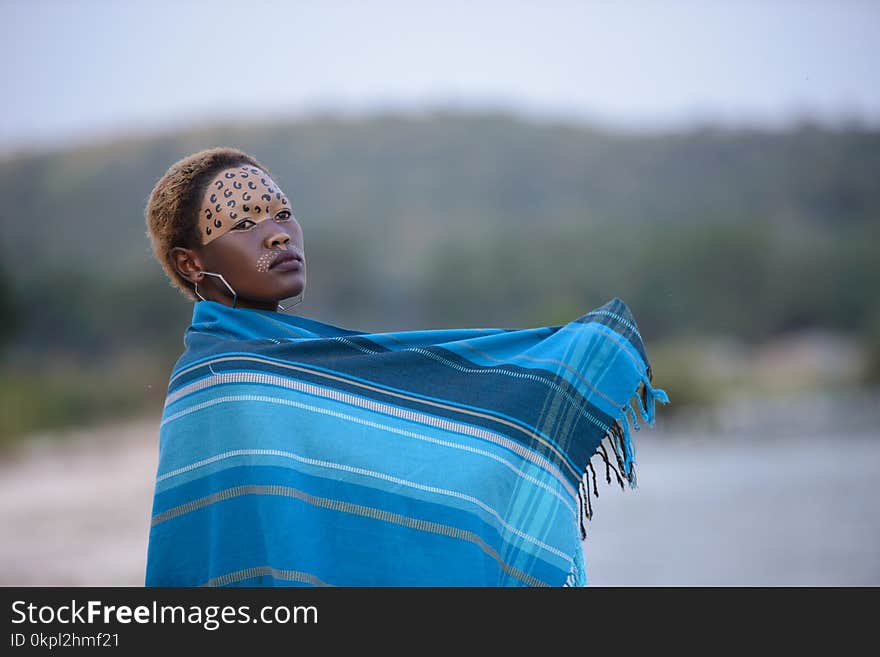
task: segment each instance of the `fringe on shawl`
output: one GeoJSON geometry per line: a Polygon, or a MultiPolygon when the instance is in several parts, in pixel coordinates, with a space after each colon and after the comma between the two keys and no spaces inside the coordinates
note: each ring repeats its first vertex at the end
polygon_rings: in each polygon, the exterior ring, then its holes
{"type": "MultiPolygon", "coordinates": [[[[625,480],[633,490],[637,487],[635,454],[631,432],[641,430],[636,414],[632,407],[633,398],[638,400],[637,406],[645,423],[649,426],[654,426],[656,418],[656,401],[668,405],[669,399],[665,391],[651,386],[652,374],[649,366],[632,398],[620,408],[620,412],[606,433],[593,456],[600,455],[605,467],[605,482],[610,485],[612,472],[621,489],[625,490],[625,480]],[[604,444],[604,440],[608,442],[614,457],[614,464],[604,444]]],[[[579,488],[579,526],[581,541],[587,538],[586,523],[594,516],[590,499],[591,487],[593,496],[598,497],[597,474],[590,458],[584,468],[579,488]]]]}

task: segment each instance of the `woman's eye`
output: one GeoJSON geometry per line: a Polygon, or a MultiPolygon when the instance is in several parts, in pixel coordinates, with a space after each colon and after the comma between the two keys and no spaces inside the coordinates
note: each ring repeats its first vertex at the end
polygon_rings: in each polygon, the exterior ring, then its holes
{"type": "Polygon", "coordinates": [[[292,213],[287,210],[282,210],[276,216],[276,220],[280,221],[284,221],[288,220],[292,217],[292,213]]]}
{"type": "Polygon", "coordinates": [[[240,222],[233,227],[235,230],[251,228],[246,224],[250,224],[257,225],[253,221],[249,219],[245,219],[240,222]]]}

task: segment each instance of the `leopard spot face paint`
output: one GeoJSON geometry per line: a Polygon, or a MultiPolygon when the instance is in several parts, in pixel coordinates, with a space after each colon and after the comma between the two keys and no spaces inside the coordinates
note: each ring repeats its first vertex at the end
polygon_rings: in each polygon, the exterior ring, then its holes
{"type": "Polygon", "coordinates": [[[256,224],[274,217],[283,210],[289,214],[291,210],[290,202],[285,195],[281,193],[275,181],[259,168],[247,164],[222,170],[208,184],[200,206],[198,222],[201,244],[205,245],[228,232],[245,219],[249,219],[256,224]]]}

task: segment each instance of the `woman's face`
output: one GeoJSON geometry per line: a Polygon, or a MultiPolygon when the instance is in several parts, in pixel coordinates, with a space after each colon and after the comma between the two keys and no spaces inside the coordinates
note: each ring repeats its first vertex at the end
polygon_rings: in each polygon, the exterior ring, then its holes
{"type": "MultiPolygon", "coordinates": [[[[241,165],[222,170],[212,178],[205,191],[200,207],[198,225],[202,246],[197,250],[203,270],[221,274],[237,294],[236,306],[276,310],[278,301],[300,294],[306,286],[306,269],[302,229],[293,214],[290,202],[272,178],[259,168],[249,165],[241,165]]],[[[212,276],[205,276],[199,280],[199,290],[203,297],[231,305],[232,296],[220,280],[212,276]]]]}

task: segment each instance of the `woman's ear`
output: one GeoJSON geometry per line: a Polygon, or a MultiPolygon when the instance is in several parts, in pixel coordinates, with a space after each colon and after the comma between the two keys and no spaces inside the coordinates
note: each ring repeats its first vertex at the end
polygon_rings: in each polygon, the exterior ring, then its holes
{"type": "Polygon", "coordinates": [[[194,250],[182,247],[174,247],[171,251],[171,255],[175,268],[180,275],[191,282],[194,283],[202,278],[199,274],[203,269],[198,255],[194,250]]]}

